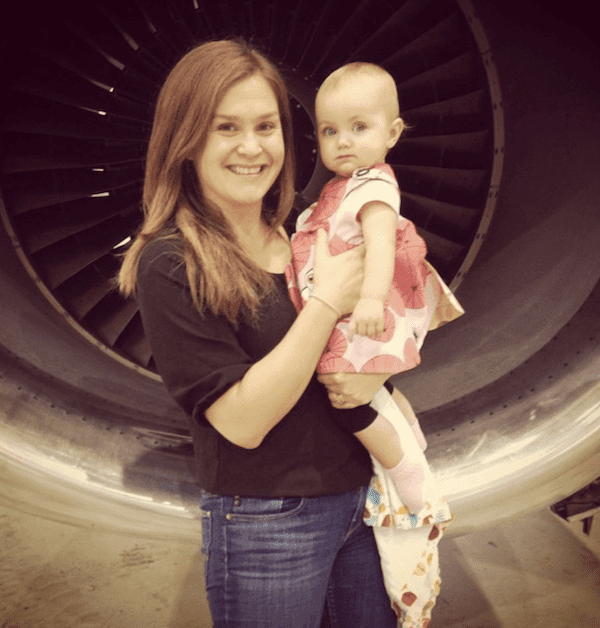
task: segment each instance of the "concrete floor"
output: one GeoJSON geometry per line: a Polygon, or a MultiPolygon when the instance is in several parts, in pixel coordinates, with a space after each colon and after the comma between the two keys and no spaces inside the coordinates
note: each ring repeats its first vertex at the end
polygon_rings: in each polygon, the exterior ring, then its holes
{"type": "Polygon", "coordinates": [[[587,541],[577,527],[564,524],[549,510],[543,510],[480,532],[448,540],[441,546],[443,577],[442,592],[435,610],[432,628],[600,628],[600,537],[598,521],[592,531],[596,540],[587,541]]]}
{"type": "MultiPolygon", "coordinates": [[[[196,521],[172,522],[131,506],[78,495],[6,463],[0,463],[0,627],[7,628],[203,628],[210,626],[203,588],[203,567],[196,521]]],[[[441,545],[444,584],[430,628],[600,628],[600,521],[596,521],[589,539],[574,526],[568,525],[545,509],[522,518],[464,536],[445,539],[441,545]]]]}

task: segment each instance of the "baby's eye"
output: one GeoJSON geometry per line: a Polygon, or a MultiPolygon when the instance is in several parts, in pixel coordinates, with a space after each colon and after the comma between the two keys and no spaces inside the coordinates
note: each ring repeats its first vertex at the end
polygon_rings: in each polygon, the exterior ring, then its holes
{"type": "Polygon", "coordinates": [[[358,123],[353,126],[353,131],[356,132],[360,132],[364,131],[367,127],[362,123],[358,123]]]}
{"type": "Polygon", "coordinates": [[[331,137],[335,135],[336,133],[335,129],[334,129],[330,127],[327,127],[321,130],[322,135],[326,137],[331,137]]]}

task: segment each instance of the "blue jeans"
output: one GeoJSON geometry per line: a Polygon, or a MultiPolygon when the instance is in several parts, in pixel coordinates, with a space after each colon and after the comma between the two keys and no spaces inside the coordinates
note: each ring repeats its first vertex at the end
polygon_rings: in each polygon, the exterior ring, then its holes
{"type": "Polygon", "coordinates": [[[203,493],[201,500],[203,535],[203,551],[207,557],[205,574],[207,595],[215,628],[319,628],[326,603],[331,628],[396,628],[396,618],[384,588],[379,557],[371,528],[364,524],[362,519],[367,487],[355,491],[319,497],[303,498],[236,498],[203,493]]]}

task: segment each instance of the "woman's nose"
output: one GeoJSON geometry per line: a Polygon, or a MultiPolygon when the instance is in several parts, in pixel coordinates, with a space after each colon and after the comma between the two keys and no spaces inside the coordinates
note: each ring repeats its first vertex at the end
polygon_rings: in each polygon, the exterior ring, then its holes
{"type": "Polygon", "coordinates": [[[242,141],[238,147],[238,151],[242,154],[248,156],[254,156],[259,154],[262,150],[259,139],[255,133],[248,133],[243,137],[242,141]]]}

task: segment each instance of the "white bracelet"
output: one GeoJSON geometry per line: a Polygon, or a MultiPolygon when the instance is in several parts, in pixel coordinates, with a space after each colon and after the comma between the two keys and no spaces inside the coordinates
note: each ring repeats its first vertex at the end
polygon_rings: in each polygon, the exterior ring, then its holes
{"type": "Polygon", "coordinates": [[[338,320],[342,317],[342,316],[338,309],[330,303],[324,299],[320,297],[313,294],[310,298],[314,298],[327,306],[333,311],[334,311],[336,315],[338,320]]]}

